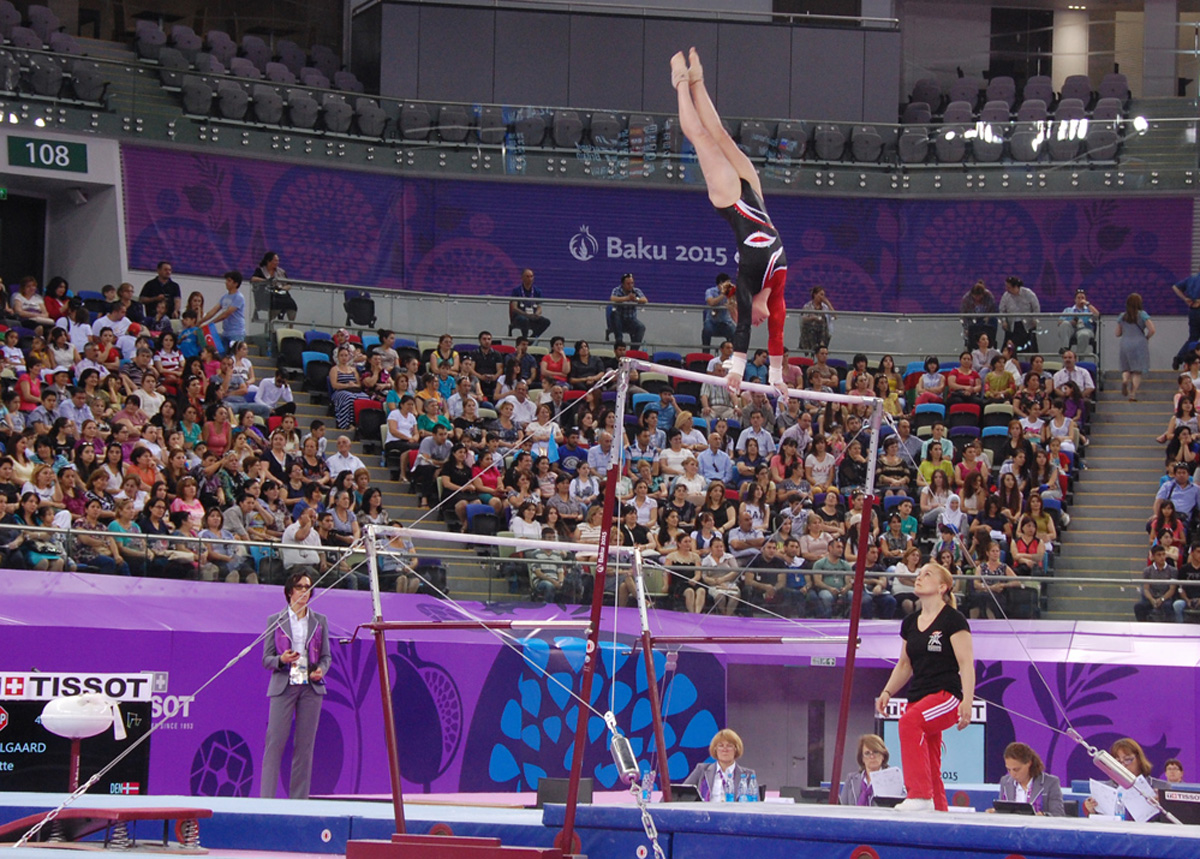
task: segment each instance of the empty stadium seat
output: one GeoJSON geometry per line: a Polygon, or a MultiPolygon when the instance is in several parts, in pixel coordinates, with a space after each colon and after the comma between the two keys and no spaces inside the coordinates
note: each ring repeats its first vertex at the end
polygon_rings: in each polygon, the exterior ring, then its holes
{"type": "Polygon", "coordinates": [[[583,125],[578,111],[555,111],[553,118],[552,131],[555,146],[559,148],[575,148],[581,143],[583,134],[583,125]]]}
{"type": "Polygon", "coordinates": [[[257,80],[262,79],[263,75],[261,70],[248,58],[240,57],[233,57],[229,62],[229,72],[234,76],[251,80],[257,80]]]}
{"type": "Polygon", "coordinates": [[[1072,99],[1078,99],[1086,109],[1092,97],[1090,81],[1087,75],[1069,75],[1064,83],[1060,96],[1061,100],[1072,99]]]}
{"type": "Polygon", "coordinates": [[[252,93],[252,101],[254,117],[257,121],[262,123],[276,125],[282,121],[284,106],[283,100],[277,91],[269,85],[262,84],[254,86],[252,93]]]}
{"type": "Polygon", "coordinates": [[[942,98],[940,84],[935,78],[922,78],[915,82],[909,102],[925,103],[931,111],[936,111],[940,106],[942,98]]]}
{"type": "Polygon", "coordinates": [[[295,84],[299,81],[295,75],[286,64],[275,62],[266,63],[265,72],[266,79],[272,82],[282,84],[295,84]]]}
{"type": "Polygon", "coordinates": [[[533,114],[517,119],[514,124],[514,129],[518,142],[526,146],[541,146],[545,138],[546,130],[546,120],[544,116],[539,114],[533,114]]]}
{"type": "Polygon", "coordinates": [[[1017,93],[1014,79],[1009,76],[995,76],[990,80],[986,89],[986,101],[1004,101],[1010,110],[1016,105],[1017,93]]]}
{"type": "Polygon", "coordinates": [[[311,129],[315,127],[319,112],[319,107],[316,101],[307,90],[289,89],[286,94],[286,99],[290,124],[298,128],[311,129]]]}
{"type": "Polygon", "coordinates": [[[72,35],[63,32],[55,31],[50,33],[50,37],[48,42],[50,50],[56,54],[80,56],[84,53],[82,48],[72,35]]]}
{"type": "Polygon", "coordinates": [[[283,39],[276,41],[276,49],[279,60],[298,79],[301,71],[307,64],[307,54],[294,41],[283,39]]]}
{"type": "Polygon", "coordinates": [[[470,131],[471,124],[467,110],[463,105],[451,104],[441,106],[438,111],[437,121],[438,135],[442,141],[457,143],[465,142],[470,131]]]}
{"type": "Polygon", "coordinates": [[[365,136],[382,138],[388,121],[387,115],[375,100],[370,98],[359,97],[355,101],[355,114],[359,130],[365,136]]]}
{"type": "Polygon", "coordinates": [[[96,102],[102,102],[105,98],[109,82],[96,64],[85,61],[74,61],[70,66],[70,76],[72,89],[76,98],[83,101],[96,102]]]}
{"type": "Polygon", "coordinates": [[[190,26],[182,25],[176,25],[172,27],[169,42],[170,46],[184,56],[189,63],[194,62],[196,56],[203,48],[203,41],[190,26]]]}
{"type": "Polygon", "coordinates": [[[816,127],[814,135],[814,146],[817,158],[824,161],[835,161],[841,159],[845,150],[846,140],[844,133],[835,125],[822,124],[816,127]]]}
{"type": "Polygon", "coordinates": [[[906,105],[901,116],[901,123],[906,124],[914,124],[925,125],[931,122],[932,116],[930,105],[922,101],[914,101],[906,105]]]}
{"type": "Polygon", "coordinates": [[[353,116],[353,110],[341,94],[333,93],[325,93],[322,97],[322,113],[326,129],[336,133],[345,133],[349,130],[353,116]]]}
{"type": "Polygon", "coordinates": [[[589,125],[590,138],[593,145],[603,149],[612,149],[625,148],[628,144],[627,138],[623,139],[624,126],[616,114],[597,112],[592,115],[589,125]]]}
{"type": "Polygon", "coordinates": [[[873,126],[854,126],[851,135],[851,151],[853,159],[858,162],[876,163],[881,159],[883,150],[883,139],[873,126]]]}
{"type": "Polygon", "coordinates": [[[432,119],[427,105],[420,103],[406,103],[401,107],[400,116],[400,131],[403,138],[407,140],[422,141],[427,140],[431,129],[432,119]]]}
{"type": "Polygon", "coordinates": [[[925,162],[928,157],[930,148],[928,130],[922,126],[909,126],[902,131],[897,142],[898,155],[902,163],[908,164],[925,162]]]}
{"type": "Polygon", "coordinates": [[[750,158],[765,158],[771,148],[772,140],[765,123],[755,120],[745,120],[740,123],[738,131],[738,143],[750,158]]]}
{"type": "Polygon", "coordinates": [[[347,71],[336,71],[333,76],[332,83],[338,89],[358,93],[364,92],[364,86],[356,77],[353,72],[347,71]]]}
{"type": "Polygon", "coordinates": [[[328,80],[332,80],[333,76],[340,69],[341,64],[339,59],[332,49],[327,46],[319,44],[315,44],[310,47],[310,56],[312,63],[328,80]]]}
{"type": "Polygon", "coordinates": [[[10,39],[13,28],[20,25],[22,20],[20,12],[15,7],[10,0],[0,0],[0,35],[6,40],[10,39]]]}
{"type": "Polygon", "coordinates": [[[206,33],[205,41],[208,51],[213,56],[225,67],[229,67],[230,60],[237,56],[237,46],[226,32],[218,30],[211,30],[206,33]]]}
{"type": "MultiPolygon", "coordinates": [[[[11,36],[13,47],[26,50],[42,50],[44,46],[39,36],[32,29],[18,26],[13,28],[11,36]]],[[[162,42],[156,45],[147,43],[144,49],[139,41],[138,51],[140,55],[147,59],[156,59],[162,42]]],[[[165,43],[165,36],[161,36],[161,41],[165,43]]]]}
{"type": "Polygon", "coordinates": [[[300,76],[300,80],[304,85],[316,88],[327,89],[331,88],[329,80],[320,69],[309,67],[301,69],[300,76]]]}
{"type": "Polygon", "coordinates": [[[62,65],[50,58],[44,57],[34,57],[29,60],[29,83],[35,94],[51,97],[58,97],[62,90],[64,77],[62,65]]]}
{"type": "Polygon", "coordinates": [[[207,116],[211,113],[211,109],[214,96],[213,88],[206,79],[193,75],[185,75],[181,86],[185,112],[189,114],[203,116],[207,116]]]}
{"type": "Polygon", "coordinates": [[[235,83],[228,81],[222,81],[217,86],[218,111],[223,118],[233,120],[245,120],[249,105],[249,97],[243,88],[235,83]]]}
{"type": "Polygon", "coordinates": [[[258,36],[252,35],[243,35],[241,47],[243,57],[255,66],[260,73],[265,71],[266,64],[271,61],[272,53],[266,42],[258,36]]]}
{"type": "Polygon", "coordinates": [[[477,135],[480,142],[486,144],[495,145],[502,144],[507,133],[507,125],[504,119],[502,107],[494,106],[485,106],[479,109],[477,135]]]}
{"type": "Polygon", "coordinates": [[[176,48],[164,47],[160,50],[159,57],[160,70],[159,75],[162,85],[170,87],[180,87],[184,76],[191,68],[191,64],[176,48]]]}
{"type": "Polygon", "coordinates": [[[950,103],[958,101],[966,102],[973,112],[977,107],[984,92],[986,84],[981,78],[962,77],[955,80],[949,90],[947,98],[950,103]]]}
{"type": "Polygon", "coordinates": [[[1053,103],[1054,99],[1053,85],[1050,76],[1036,75],[1027,79],[1022,92],[1023,100],[1036,99],[1041,100],[1048,107],[1053,103]]]}
{"type": "Polygon", "coordinates": [[[805,153],[808,141],[807,131],[803,123],[796,121],[784,121],[777,125],[775,137],[775,157],[784,160],[799,160],[805,153]]]}

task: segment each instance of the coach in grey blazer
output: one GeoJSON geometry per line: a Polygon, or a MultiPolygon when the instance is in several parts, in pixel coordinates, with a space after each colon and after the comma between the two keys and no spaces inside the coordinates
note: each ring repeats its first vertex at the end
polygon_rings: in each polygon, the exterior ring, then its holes
{"type": "Polygon", "coordinates": [[[328,622],[325,616],[307,608],[312,581],[306,573],[298,572],[290,575],[283,587],[289,608],[270,617],[263,645],[263,666],[271,672],[267,693],[270,703],[269,718],[263,762],[260,796],[270,798],[275,797],[284,746],[295,722],[295,735],[288,796],[294,799],[305,799],[309,796],[315,741],[322,701],[326,693],[324,678],[331,662],[328,622]]]}
{"type": "Polygon", "coordinates": [[[1004,755],[1007,773],[1000,779],[998,799],[1006,801],[1017,801],[1019,787],[1024,792],[1023,800],[1031,804],[1037,814],[1058,817],[1066,816],[1061,787],[1058,777],[1045,772],[1041,757],[1027,745],[1019,742],[1013,742],[1006,747],[1004,755]]]}

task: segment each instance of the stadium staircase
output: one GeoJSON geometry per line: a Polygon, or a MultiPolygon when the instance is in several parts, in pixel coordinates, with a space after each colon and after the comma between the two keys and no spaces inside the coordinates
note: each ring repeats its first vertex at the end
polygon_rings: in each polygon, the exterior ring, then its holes
{"type": "MultiPolygon", "coordinates": [[[[1154,370],[1145,377],[1137,404],[1121,396],[1120,373],[1107,373],[1092,427],[1091,442],[1086,457],[1087,469],[1076,484],[1069,531],[1069,550],[1056,560],[1055,576],[1122,578],[1139,577],[1147,563],[1148,539],[1145,527],[1164,466],[1164,448],[1154,440],[1166,425],[1171,409],[1171,399],[1176,387],[1174,373],[1154,370]]],[[[1115,583],[1111,585],[1052,585],[1049,595],[1049,608],[1043,618],[1121,621],[1133,621],[1132,607],[1138,598],[1138,586],[1115,583]]]]}
{"type": "MultiPolygon", "coordinates": [[[[447,590],[455,600],[502,601],[528,599],[527,588],[520,594],[509,594],[507,579],[494,577],[497,567],[494,561],[478,556],[471,546],[446,544],[434,550],[418,545],[417,557],[423,562],[430,558],[439,558],[447,572],[447,590]]],[[[384,507],[390,516],[409,525],[429,511],[419,510],[417,497],[407,492],[407,485],[392,480],[390,470],[382,465],[379,453],[365,453],[362,442],[356,439],[351,449],[365,464],[371,473],[372,485],[380,488],[384,507]]],[[[311,422],[317,419],[325,421],[327,428],[328,450],[332,451],[339,432],[326,405],[314,403],[309,394],[301,391],[298,382],[294,388],[297,424],[302,435],[306,433],[311,422]]],[[[251,354],[256,374],[260,378],[273,376],[276,367],[274,357],[251,354]]],[[[446,531],[445,525],[432,514],[416,527],[433,531],[446,531]]],[[[356,434],[352,429],[344,432],[354,439],[356,434]]]]}

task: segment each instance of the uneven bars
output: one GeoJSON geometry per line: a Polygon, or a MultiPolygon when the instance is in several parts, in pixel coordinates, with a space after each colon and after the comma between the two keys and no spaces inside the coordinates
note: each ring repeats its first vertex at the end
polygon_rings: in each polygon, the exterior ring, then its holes
{"type": "MultiPolygon", "coordinates": [[[[468,533],[446,532],[388,526],[373,526],[377,535],[384,536],[403,536],[415,541],[420,540],[478,545],[506,546],[525,550],[541,544],[548,548],[552,546],[554,550],[590,554],[597,554],[599,546],[595,544],[553,541],[533,541],[520,538],[491,535],[477,535],[468,533]]],[[[633,548],[609,545],[609,553],[632,555],[633,548]]]]}
{"type": "MultiPolygon", "coordinates": [[[[640,359],[626,357],[621,362],[636,369],[718,386],[728,387],[728,377],[719,377],[704,373],[663,365],[640,359]]],[[[799,399],[806,399],[851,405],[871,405],[882,404],[876,396],[860,397],[842,394],[802,389],[789,389],[789,395],[799,399]]],[[[780,392],[777,388],[759,383],[743,381],[740,386],[741,391],[758,392],[778,396],[780,392]]]]}

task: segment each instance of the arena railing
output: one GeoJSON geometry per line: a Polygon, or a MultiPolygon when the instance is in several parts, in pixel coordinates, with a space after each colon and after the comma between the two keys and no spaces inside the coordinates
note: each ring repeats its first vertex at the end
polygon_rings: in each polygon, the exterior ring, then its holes
{"type": "MultiPolygon", "coordinates": [[[[638,112],[618,105],[462,105],[472,123],[481,107],[500,107],[510,130],[502,143],[486,144],[467,128],[464,142],[445,141],[434,127],[426,139],[407,139],[399,130],[399,115],[405,103],[425,106],[434,120],[442,104],[374,96],[390,119],[386,132],[377,138],[359,134],[354,126],[346,133],[254,121],[252,111],[245,120],[232,120],[183,114],[180,96],[159,82],[159,66],[145,61],[63,55],[7,47],[27,70],[30,57],[93,63],[111,83],[104,106],[67,97],[31,94],[27,81],[18,92],[0,92],[0,116],[10,126],[109,136],[127,140],[159,141],[245,156],[293,159],[340,168],[402,171],[430,175],[550,178],[576,182],[614,182],[674,186],[700,186],[703,180],[690,151],[665,151],[661,142],[651,147],[632,145],[627,133],[609,146],[587,140],[575,146],[556,147],[550,130],[545,145],[531,146],[510,129],[517,120],[534,115],[549,117],[560,110],[627,116],[638,112]]],[[[1115,159],[1091,160],[1084,151],[1070,160],[1013,161],[945,163],[899,163],[895,143],[908,127],[895,123],[871,123],[884,142],[883,154],[878,160],[856,161],[849,155],[821,160],[813,156],[813,132],[818,125],[835,125],[847,135],[847,154],[852,123],[813,117],[726,117],[737,128],[746,120],[765,124],[745,142],[772,192],[826,193],[841,196],[921,196],[955,194],[1016,196],[1051,193],[1114,194],[1190,190],[1200,183],[1195,147],[1198,130],[1196,99],[1158,100],[1150,119],[1129,115],[1118,128],[1122,148],[1115,159]],[[795,121],[806,127],[810,152],[800,159],[787,156],[775,130],[778,123],[795,121]]],[[[355,93],[226,77],[250,88],[257,84],[309,92],[319,101],[329,91],[345,96],[353,107],[355,93]]],[[[982,125],[965,129],[968,136],[985,137],[993,132],[982,125]]],[[[932,141],[941,127],[933,122],[927,126],[932,141]]],[[[1045,126],[1046,134],[1058,134],[1058,126],[1045,126]]],[[[660,125],[670,117],[659,115],[651,118],[660,125]]],[[[1085,136],[1079,124],[1068,133],[1085,136]]]]}
{"type": "MultiPolygon", "coordinates": [[[[497,341],[511,344],[521,332],[509,329],[509,295],[461,295],[361,287],[292,279],[290,293],[298,307],[296,323],[268,319],[265,305],[259,315],[273,350],[276,330],[282,327],[330,332],[343,327],[360,334],[384,328],[418,343],[436,339],[445,332],[461,343],[476,343],[480,330],[489,330],[497,341]],[[347,290],[365,291],[374,301],[376,319],[375,326],[349,324],[344,306],[347,290]]],[[[956,313],[898,313],[835,311],[829,348],[833,357],[847,361],[856,353],[865,354],[873,367],[881,356],[891,354],[902,374],[906,363],[933,355],[945,362],[956,362],[965,344],[963,317],[956,313]]],[[[702,348],[703,309],[701,305],[658,301],[652,283],[644,286],[649,303],[639,307],[639,320],[647,327],[642,350],[683,352],[715,351],[722,338],[717,336],[708,350],[702,348]]],[[[610,302],[546,297],[539,300],[551,324],[535,346],[546,348],[551,337],[563,335],[569,348],[579,339],[587,340],[593,349],[612,348],[612,337],[606,337],[606,310],[610,302]]],[[[1039,351],[1052,363],[1059,360],[1059,326],[1064,317],[1060,312],[1036,314],[1039,351]]],[[[799,355],[800,307],[790,307],[784,340],[793,355],[799,355]]],[[[1102,374],[1101,338],[1096,335],[1091,356],[1081,356],[1079,360],[1095,363],[1102,374]]],[[[1003,321],[1032,318],[1030,314],[995,314],[998,335],[1003,335],[1003,321]]],[[[249,307],[255,307],[252,285],[243,286],[249,307]]],[[[757,332],[752,341],[765,347],[765,333],[757,332]]],[[[836,304],[841,297],[831,290],[829,299],[836,304]]]]}

